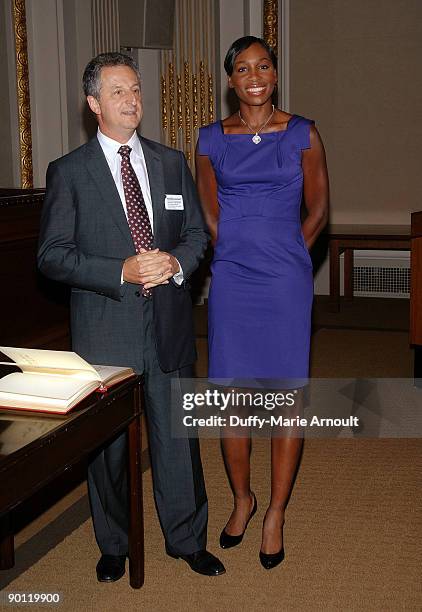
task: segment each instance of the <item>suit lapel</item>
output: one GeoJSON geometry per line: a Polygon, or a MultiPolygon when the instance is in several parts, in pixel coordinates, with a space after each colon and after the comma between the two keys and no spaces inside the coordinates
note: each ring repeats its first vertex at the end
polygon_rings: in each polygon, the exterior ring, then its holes
{"type": "Polygon", "coordinates": [[[164,210],[165,200],[165,189],[164,172],[161,158],[144,139],[140,137],[141,144],[145,159],[148,174],[153,210],[153,215],[154,219],[153,224],[154,243],[159,230],[160,222],[164,210]]]}
{"type": "Polygon", "coordinates": [[[104,205],[132,249],[134,248],[133,242],[122,203],[106,159],[96,136],[86,144],[86,150],[87,168],[93,179],[102,198],[104,205]]]}

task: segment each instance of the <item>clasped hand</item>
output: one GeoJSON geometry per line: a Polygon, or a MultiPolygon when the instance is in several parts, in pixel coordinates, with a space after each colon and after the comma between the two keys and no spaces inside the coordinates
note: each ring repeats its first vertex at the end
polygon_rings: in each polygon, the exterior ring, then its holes
{"type": "Polygon", "coordinates": [[[141,284],[147,289],[164,284],[168,284],[170,278],[180,271],[180,267],[178,262],[174,256],[157,248],[149,251],[142,249],[139,254],[130,257],[125,260],[123,267],[123,277],[124,281],[136,284],[141,284]]]}

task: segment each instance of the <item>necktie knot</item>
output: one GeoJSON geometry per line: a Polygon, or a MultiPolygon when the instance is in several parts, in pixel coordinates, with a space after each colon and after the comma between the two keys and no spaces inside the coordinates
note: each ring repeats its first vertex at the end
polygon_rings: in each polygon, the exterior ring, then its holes
{"type": "Polygon", "coordinates": [[[127,145],[123,145],[119,148],[118,152],[122,157],[123,158],[128,158],[130,157],[131,147],[127,145]]]}

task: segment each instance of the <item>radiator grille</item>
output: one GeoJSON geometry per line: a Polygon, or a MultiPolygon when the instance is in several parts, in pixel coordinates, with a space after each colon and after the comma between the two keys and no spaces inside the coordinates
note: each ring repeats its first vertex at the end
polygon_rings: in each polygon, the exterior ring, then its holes
{"type": "Polygon", "coordinates": [[[354,271],[353,282],[353,289],[355,294],[375,295],[384,294],[393,297],[409,297],[410,291],[410,271],[409,267],[388,267],[366,266],[355,266],[353,270],[354,271]]]}

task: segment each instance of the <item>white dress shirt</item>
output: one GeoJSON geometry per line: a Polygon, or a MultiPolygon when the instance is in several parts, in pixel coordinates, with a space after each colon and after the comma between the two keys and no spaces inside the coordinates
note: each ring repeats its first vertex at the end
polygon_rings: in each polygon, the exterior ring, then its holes
{"type": "MultiPolygon", "coordinates": [[[[153,211],[151,194],[146,164],[140,140],[135,130],[133,135],[125,145],[131,147],[130,160],[131,164],[139,181],[147,211],[151,226],[153,229],[153,211]]],[[[103,134],[98,127],[97,138],[105,156],[127,217],[127,209],[121,171],[121,156],[118,152],[122,144],[103,134]]],[[[184,279],[182,269],[179,262],[180,271],[173,276],[173,280],[178,284],[182,284],[184,279]]],[[[123,281],[123,269],[122,271],[122,283],[123,281]]]]}

